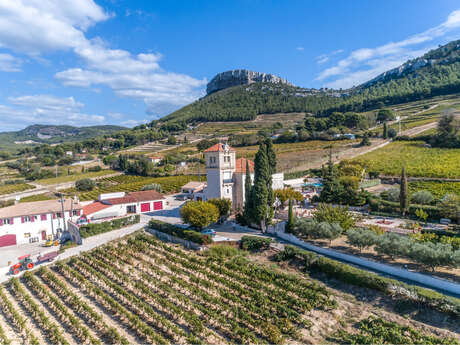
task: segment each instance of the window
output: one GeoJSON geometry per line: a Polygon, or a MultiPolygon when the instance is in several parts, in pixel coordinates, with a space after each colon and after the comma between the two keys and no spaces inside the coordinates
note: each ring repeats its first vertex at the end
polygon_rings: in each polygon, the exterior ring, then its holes
{"type": "Polygon", "coordinates": [[[22,217],[22,221],[23,223],[27,222],[31,222],[32,220],[32,216],[24,216],[22,217]]]}
{"type": "Polygon", "coordinates": [[[3,218],[5,219],[0,219],[0,225],[12,225],[13,223],[13,218],[3,218]]]}
{"type": "Polygon", "coordinates": [[[46,221],[47,219],[47,214],[42,214],[41,217],[41,221],[46,221]]]}
{"type": "Polygon", "coordinates": [[[229,163],[230,163],[230,157],[231,156],[227,155],[225,156],[224,157],[224,162],[229,163]]]}
{"type": "Polygon", "coordinates": [[[80,214],[80,210],[73,210],[72,214],[74,215],[72,216],[79,216],[80,214]]]}
{"type": "Polygon", "coordinates": [[[57,212],[56,215],[58,218],[63,218],[62,213],[61,212],[57,212]]]}
{"type": "Polygon", "coordinates": [[[227,187],[226,193],[229,194],[230,194],[230,191],[227,187]]]}

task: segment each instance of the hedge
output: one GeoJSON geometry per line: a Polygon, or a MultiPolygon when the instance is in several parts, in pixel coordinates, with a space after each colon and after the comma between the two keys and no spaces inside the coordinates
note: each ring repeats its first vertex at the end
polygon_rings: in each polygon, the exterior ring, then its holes
{"type": "Polygon", "coordinates": [[[243,236],[241,239],[240,243],[240,247],[245,250],[252,251],[256,251],[268,249],[271,243],[272,243],[272,239],[271,238],[267,238],[255,236],[243,236]]]}
{"type": "MultiPolygon", "coordinates": [[[[400,204],[397,202],[393,202],[385,200],[372,198],[369,201],[369,206],[371,211],[377,212],[381,212],[391,214],[400,214],[400,204]]],[[[416,217],[416,211],[419,209],[423,209],[428,215],[428,219],[438,220],[442,218],[440,208],[436,206],[424,205],[411,204],[409,207],[408,212],[410,216],[416,217]]]]}
{"type": "Polygon", "coordinates": [[[371,272],[348,265],[316,254],[291,245],[286,245],[283,251],[279,252],[276,256],[276,260],[281,261],[293,260],[293,259],[301,261],[307,270],[312,271],[321,272],[333,278],[352,285],[368,288],[382,292],[391,296],[396,299],[398,298],[414,302],[436,310],[440,312],[450,314],[457,318],[460,318],[460,299],[443,295],[443,294],[428,289],[413,285],[409,285],[394,279],[383,277],[371,272]]]}
{"type": "Polygon", "coordinates": [[[134,215],[126,217],[122,218],[114,219],[113,220],[100,223],[93,223],[81,226],[80,229],[80,234],[82,238],[87,238],[96,235],[114,230],[120,229],[129,225],[136,224],[140,222],[140,215],[134,215]]]}
{"type": "Polygon", "coordinates": [[[156,230],[190,241],[202,245],[204,245],[212,243],[212,239],[210,235],[200,234],[202,233],[192,230],[188,230],[176,225],[157,220],[152,219],[149,223],[149,227],[156,230]]]}

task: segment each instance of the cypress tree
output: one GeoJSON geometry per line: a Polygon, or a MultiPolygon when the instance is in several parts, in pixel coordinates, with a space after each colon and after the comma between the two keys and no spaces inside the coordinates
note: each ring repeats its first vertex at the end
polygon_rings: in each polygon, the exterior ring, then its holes
{"type": "Polygon", "coordinates": [[[288,217],[288,221],[286,225],[285,232],[288,233],[292,233],[294,228],[295,221],[295,217],[293,211],[293,202],[291,198],[290,197],[289,202],[288,217]]]}
{"type": "Polygon", "coordinates": [[[388,131],[387,124],[388,123],[384,122],[383,129],[383,138],[386,139],[388,138],[388,131]]]}
{"type": "Polygon", "coordinates": [[[246,159],[246,167],[245,186],[245,200],[249,200],[252,186],[251,176],[250,169],[249,160],[246,159]]]}
{"type": "Polygon", "coordinates": [[[246,166],[245,187],[245,199],[244,206],[243,215],[247,223],[250,223],[252,216],[253,203],[252,200],[252,185],[250,171],[249,165],[249,161],[247,159],[246,161],[246,166]]]}
{"type": "Polygon", "coordinates": [[[406,173],[405,166],[403,166],[401,174],[400,187],[400,210],[403,216],[405,215],[408,209],[409,205],[408,184],[406,173]]]}
{"type": "Polygon", "coordinates": [[[273,206],[275,201],[275,197],[274,192],[272,186],[273,182],[272,179],[272,175],[276,173],[276,155],[273,146],[272,140],[268,137],[265,142],[268,164],[269,175],[267,181],[268,195],[268,199],[267,201],[268,205],[268,209],[267,222],[270,223],[273,218],[274,214],[274,208],[273,206]]]}
{"type": "Polygon", "coordinates": [[[268,210],[268,199],[269,193],[267,185],[267,182],[270,176],[265,144],[262,142],[255,157],[254,164],[255,175],[254,178],[254,185],[251,191],[252,206],[252,212],[253,220],[260,225],[263,232],[265,232],[268,210]]]}

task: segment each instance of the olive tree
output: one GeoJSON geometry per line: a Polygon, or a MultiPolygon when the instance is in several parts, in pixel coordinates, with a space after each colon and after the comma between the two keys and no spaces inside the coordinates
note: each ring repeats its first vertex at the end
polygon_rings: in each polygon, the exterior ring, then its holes
{"type": "Polygon", "coordinates": [[[346,232],[347,242],[348,243],[353,246],[359,248],[359,253],[365,248],[370,247],[375,244],[376,244],[378,235],[374,231],[365,229],[351,229],[346,232]]]}

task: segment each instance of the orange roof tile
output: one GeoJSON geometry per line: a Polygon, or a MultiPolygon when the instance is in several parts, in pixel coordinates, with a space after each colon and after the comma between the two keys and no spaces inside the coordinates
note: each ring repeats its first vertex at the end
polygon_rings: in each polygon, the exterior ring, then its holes
{"type": "Polygon", "coordinates": [[[236,151],[228,145],[226,144],[220,143],[218,143],[205,150],[203,151],[206,152],[223,152],[227,150],[225,149],[226,147],[228,151],[236,151]]]}
{"type": "Polygon", "coordinates": [[[249,169],[252,174],[254,171],[254,162],[245,158],[238,158],[240,159],[236,159],[236,163],[235,172],[238,173],[246,173],[246,162],[250,163],[249,164],[249,169]]]}
{"type": "Polygon", "coordinates": [[[109,207],[111,207],[111,205],[104,204],[98,201],[96,202],[94,202],[83,207],[83,214],[85,215],[89,215],[97,212],[109,207]]]}

